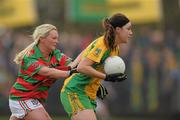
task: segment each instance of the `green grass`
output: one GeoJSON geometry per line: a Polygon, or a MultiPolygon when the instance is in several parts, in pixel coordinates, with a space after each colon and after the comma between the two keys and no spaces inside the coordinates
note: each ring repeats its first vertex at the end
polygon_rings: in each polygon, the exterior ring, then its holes
{"type": "MultiPolygon", "coordinates": [[[[54,117],[51,119],[56,120],[71,120],[69,118],[65,117],[54,117]]],[[[0,117],[0,120],[9,120],[9,117],[0,117]]],[[[127,119],[120,119],[116,118],[118,119],[109,119],[112,120],[129,120],[127,119]]]]}
{"type": "MultiPolygon", "coordinates": [[[[51,118],[54,120],[70,120],[66,117],[55,117],[51,118]]],[[[9,120],[9,117],[4,117],[6,116],[2,117],[0,115],[0,120],[9,120]]]]}
{"type": "MultiPolygon", "coordinates": [[[[111,118],[107,120],[171,120],[173,119],[163,118],[158,118],[150,117],[152,118],[147,117],[149,118],[145,117],[121,117],[117,118],[111,118]]],[[[65,117],[52,117],[53,120],[71,120],[69,118],[65,117]]],[[[0,115],[0,120],[9,120],[9,117],[4,117],[6,116],[2,117],[0,115]]]]}

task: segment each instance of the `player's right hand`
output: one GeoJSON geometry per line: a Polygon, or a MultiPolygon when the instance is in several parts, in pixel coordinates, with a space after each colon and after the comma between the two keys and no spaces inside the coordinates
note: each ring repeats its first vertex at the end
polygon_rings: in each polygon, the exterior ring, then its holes
{"type": "Polygon", "coordinates": [[[127,75],[124,73],[116,73],[114,74],[106,75],[106,78],[103,80],[107,81],[114,82],[119,82],[123,81],[127,79],[127,75]]]}

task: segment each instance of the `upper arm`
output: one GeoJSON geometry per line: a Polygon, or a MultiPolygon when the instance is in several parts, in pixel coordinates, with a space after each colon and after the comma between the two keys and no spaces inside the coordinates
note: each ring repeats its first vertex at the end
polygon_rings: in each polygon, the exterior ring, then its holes
{"type": "Polygon", "coordinates": [[[104,73],[101,72],[96,70],[93,66],[96,62],[86,57],[87,58],[82,59],[77,68],[77,71],[84,74],[94,77],[101,78],[99,79],[104,79],[105,77],[104,73]]]}
{"type": "Polygon", "coordinates": [[[100,62],[102,57],[104,54],[106,50],[105,46],[102,44],[98,43],[96,44],[95,44],[93,48],[89,50],[87,54],[86,53],[86,57],[95,62],[98,63],[100,62]]]}
{"type": "Polygon", "coordinates": [[[40,62],[34,59],[28,59],[24,60],[21,66],[21,70],[26,72],[26,74],[29,74],[27,75],[32,76],[36,74],[40,71],[43,66],[40,62]]]}
{"type": "Polygon", "coordinates": [[[51,69],[53,69],[45,66],[43,67],[39,70],[38,74],[44,76],[48,76],[48,74],[50,70],[51,69]]]}
{"type": "Polygon", "coordinates": [[[82,59],[78,66],[79,67],[88,66],[92,66],[95,62],[92,60],[88,58],[83,58],[85,59],[82,59]]]}
{"type": "Polygon", "coordinates": [[[91,66],[95,63],[99,63],[101,60],[105,52],[105,46],[104,48],[103,44],[97,43],[99,44],[94,44],[88,48],[87,48],[82,52],[84,52],[82,56],[81,54],[81,58],[80,65],[78,66],[83,66],[83,65],[87,66],[85,65],[91,66]]]}
{"type": "Polygon", "coordinates": [[[69,65],[72,61],[72,59],[64,54],[59,52],[56,54],[57,61],[58,59],[58,64],[61,66],[65,66],[69,65]]]}

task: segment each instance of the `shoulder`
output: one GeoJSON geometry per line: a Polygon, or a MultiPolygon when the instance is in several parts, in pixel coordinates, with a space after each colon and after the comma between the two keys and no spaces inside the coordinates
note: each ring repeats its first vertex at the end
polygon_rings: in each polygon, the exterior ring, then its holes
{"type": "Polygon", "coordinates": [[[103,46],[101,47],[105,47],[104,38],[104,36],[100,36],[102,37],[99,37],[92,42],[92,43],[88,46],[92,48],[95,47],[99,46],[99,47],[103,46]]]}
{"type": "Polygon", "coordinates": [[[100,37],[95,40],[97,40],[97,44],[104,44],[104,36],[100,36],[100,37]]]}
{"type": "Polygon", "coordinates": [[[25,55],[23,59],[25,62],[31,60],[29,61],[33,60],[37,60],[38,58],[35,54],[35,53],[30,52],[30,54],[25,55]]]}
{"type": "Polygon", "coordinates": [[[52,52],[53,56],[59,57],[63,56],[67,56],[62,52],[60,51],[62,50],[57,49],[52,52]]]}
{"type": "Polygon", "coordinates": [[[25,67],[32,65],[33,63],[37,63],[38,59],[34,57],[30,56],[24,56],[23,60],[21,64],[22,68],[24,66],[27,66],[25,67]]]}

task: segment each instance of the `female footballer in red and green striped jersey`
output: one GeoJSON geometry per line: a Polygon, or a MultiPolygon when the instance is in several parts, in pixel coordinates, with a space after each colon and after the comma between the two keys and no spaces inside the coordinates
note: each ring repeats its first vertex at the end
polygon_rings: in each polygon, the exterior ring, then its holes
{"type": "Polygon", "coordinates": [[[20,67],[17,78],[15,82],[10,91],[9,99],[9,103],[10,109],[12,113],[10,120],[51,120],[50,116],[48,114],[41,103],[45,102],[48,96],[48,91],[49,89],[55,81],[59,78],[65,78],[72,74],[73,72],[75,72],[70,69],[76,66],[77,66],[78,61],[78,57],[74,62],[71,62],[71,59],[61,52],[60,50],[56,49],[56,47],[58,43],[58,35],[57,28],[54,26],[50,24],[44,24],[37,27],[36,28],[33,34],[33,36],[34,42],[31,44],[17,55],[14,60],[16,63],[20,65],[20,67]]]}
{"type": "Polygon", "coordinates": [[[63,105],[65,110],[72,120],[95,120],[97,119],[95,114],[96,102],[97,91],[101,85],[101,80],[112,81],[112,82],[125,80],[127,78],[126,74],[121,73],[110,75],[106,75],[103,71],[103,65],[106,58],[110,56],[119,55],[120,46],[119,45],[123,43],[127,43],[128,41],[132,36],[131,23],[128,18],[124,15],[120,13],[116,13],[118,14],[115,14],[111,17],[104,20],[103,24],[105,28],[105,35],[101,36],[91,43],[82,53],[80,62],[77,67],[77,71],[81,73],[76,73],[66,79],[60,94],[61,101],[63,105]]]}

